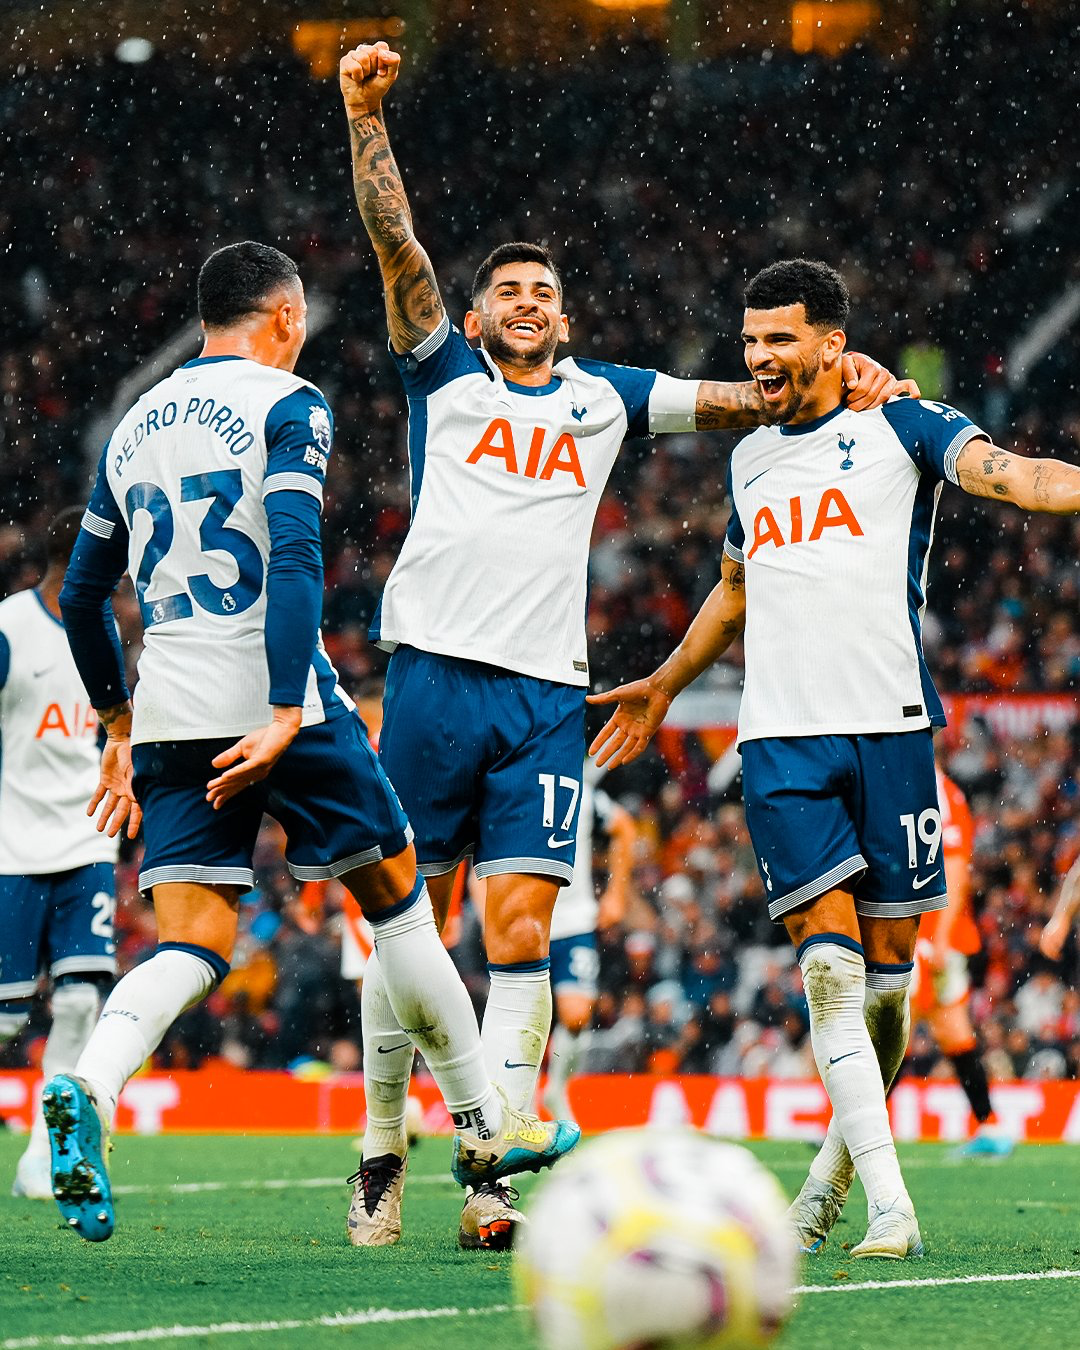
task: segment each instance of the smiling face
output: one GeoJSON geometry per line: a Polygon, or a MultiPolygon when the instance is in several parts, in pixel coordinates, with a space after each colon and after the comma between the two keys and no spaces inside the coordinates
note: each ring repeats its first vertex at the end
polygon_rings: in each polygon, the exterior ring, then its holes
{"type": "Polygon", "coordinates": [[[523,261],[504,264],[496,268],[487,287],[472,310],[465,316],[465,334],[471,339],[480,338],[486,350],[498,361],[513,367],[529,369],[549,363],[559,343],[569,341],[568,319],[561,311],[561,297],[557,281],[550,269],[538,262],[523,261]]]}
{"type": "Polygon", "coordinates": [[[842,390],[841,363],[845,342],[844,331],[808,323],[804,303],[800,303],[769,309],[747,309],[744,314],[742,337],[745,363],[761,391],[771,422],[783,424],[809,421],[830,411],[839,403],[842,390]]]}

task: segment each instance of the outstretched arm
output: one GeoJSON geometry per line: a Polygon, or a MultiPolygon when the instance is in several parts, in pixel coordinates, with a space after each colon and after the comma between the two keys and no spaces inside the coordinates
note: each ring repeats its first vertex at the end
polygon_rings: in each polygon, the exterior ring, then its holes
{"type": "Polygon", "coordinates": [[[678,647],[654,673],[645,678],[587,698],[590,703],[618,705],[591,745],[589,753],[597,756],[597,765],[612,768],[639,757],[661,724],[674,698],[727,650],[745,627],[745,564],[724,555],[720,581],[707,598],[678,647]]]}
{"type": "Polygon", "coordinates": [[[1002,499],[1027,510],[1059,514],[1080,514],[1080,468],[1053,459],[1033,458],[1005,451],[982,439],[973,439],[965,445],[956,458],[956,481],[963,490],[973,495],[1002,499]]]}
{"type": "MultiPolygon", "coordinates": [[[[756,380],[731,383],[701,381],[698,390],[696,409],[696,430],[734,429],[758,426],[769,421],[770,417],[756,380]]],[[[843,358],[843,376],[846,407],[854,411],[868,410],[879,406],[891,398],[900,395],[919,398],[919,387],[911,380],[899,381],[885,368],[871,358],[861,353],[846,353],[843,358]]]]}
{"type": "Polygon", "coordinates": [[[397,78],[401,57],[383,41],[370,46],[362,45],[343,56],[339,69],[340,85],[349,122],[355,196],[362,220],[375,250],[383,280],[389,334],[394,349],[402,354],[413,350],[439,326],[445,312],[429,257],[413,234],[412,217],[399,170],[390,149],[381,106],[384,95],[397,78]]]}
{"type": "Polygon", "coordinates": [[[1038,940],[1039,950],[1051,959],[1056,960],[1060,958],[1061,952],[1070,929],[1080,910],[1080,858],[1078,858],[1064,878],[1054,911],[1040,935],[1038,940]]]}

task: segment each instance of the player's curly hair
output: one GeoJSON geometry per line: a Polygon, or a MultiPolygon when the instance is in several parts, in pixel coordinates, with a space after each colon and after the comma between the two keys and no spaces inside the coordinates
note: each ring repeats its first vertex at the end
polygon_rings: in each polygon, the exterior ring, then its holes
{"type": "Polygon", "coordinates": [[[804,304],[807,322],[815,327],[831,330],[845,328],[850,311],[850,295],[843,279],[837,271],[822,261],[803,259],[777,261],[758,272],[747,284],[744,291],[744,305],[751,309],[772,309],[800,303],[804,304]]]}
{"type": "Polygon", "coordinates": [[[517,241],[500,244],[481,263],[474,278],[471,295],[474,308],[491,282],[494,271],[501,266],[517,262],[537,262],[547,268],[554,276],[561,304],[562,294],[562,280],[553,255],[546,246],[523,241],[517,241]]]}
{"type": "Polygon", "coordinates": [[[245,241],[223,247],[211,254],[201,268],[198,279],[198,308],[200,317],[208,329],[224,328],[257,311],[265,300],[282,286],[298,276],[296,264],[286,255],[274,247],[252,241],[245,241]]]}

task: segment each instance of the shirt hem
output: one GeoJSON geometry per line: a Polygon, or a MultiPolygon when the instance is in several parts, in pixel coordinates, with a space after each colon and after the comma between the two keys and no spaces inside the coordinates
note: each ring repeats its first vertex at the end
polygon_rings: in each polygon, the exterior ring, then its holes
{"type": "Polygon", "coordinates": [[[383,632],[375,642],[381,650],[393,652],[397,646],[404,645],[435,655],[477,662],[526,676],[573,687],[588,688],[590,683],[589,672],[576,672],[569,678],[541,665],[521,661],[504,653],[498,653],[452,644],[405,637],[391,638],[383,632]]]}
{"type": "Polygon", "coordinates": [[[902,719],[891,723],[873,722],[849,722],[823,725],[771,726],[751,731],[738,731],[737,746],[752,740],[814,737],[840,735],[881,735],[930,730],[933,724],[928,716],[918,719],[902,719]]]}

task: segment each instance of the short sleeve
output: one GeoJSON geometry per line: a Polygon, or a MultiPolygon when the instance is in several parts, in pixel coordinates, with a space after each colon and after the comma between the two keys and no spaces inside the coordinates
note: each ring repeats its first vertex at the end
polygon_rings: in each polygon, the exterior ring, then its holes
{"type": "Polygon", "coordinates": [[[742,563],[744,559],[745,533],[734,499],[732,467],[732,462],[730,458],[726,474],[726,490],[731,506],[731,512],[725,536],[724,551],[734,562],[742,563]]]}
{"type": "Polygon", "coordinates": [[[425,340],[409,353],[399,354],[390,346],[390,352],[409,397],[424,398],[458,377],[479,373],[488,373],[481,358],[457,327],[451,324],[445,313],[441,323],[425,340]]]}
{"type": "Polygon", "coordinates": [[[956,484],[956,459],[961,449],[973,438],[986,438],[986,434],[962,413],[946,404],[932,401],[897,398],[885,404],[880,410],[919,471],[956,484]]]}
{"type": "Polygon", "coordinates": [[[277,491],[300,491],[315,497],[321,504],[333,439],[333,418],[328,404],[320,392],[309,385],[282,398],[270,409],[265,422],[267,465],[263,485],[263,498],[277,491]]]}
{"type": "Polygon", "coordinates": [[[693,379],[681,379],[657,372],[649,400],[649,421],[650,431],[655,434],[664,434],[692,432],[696,429],[698,395],[700,381],[693,379]]]}
{"type": "Polygon", "coordinates": [[[632,438],[648,436],[651,432],[649,421],[649,409],[650,399],[657,377],[657,371],[587,359],[575,358],[575,364],[584,371],[604,379],[613,386],[623,402],[627,418],[627,436],[632,438]]]}

